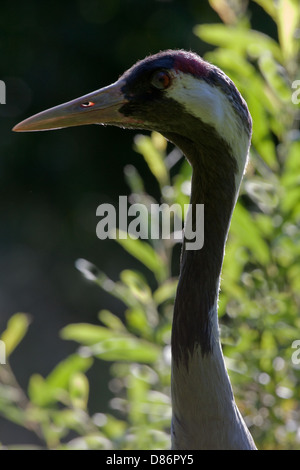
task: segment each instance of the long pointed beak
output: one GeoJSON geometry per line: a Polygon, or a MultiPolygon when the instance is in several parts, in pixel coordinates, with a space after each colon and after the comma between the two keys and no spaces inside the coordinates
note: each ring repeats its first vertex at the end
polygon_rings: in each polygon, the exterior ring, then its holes
{"type": "Polygon", "coordinates": [[[82,125],[99,123],[104,124],[121,124],[127,120],[123,114],[118,111],[127,101],[122,92],[122,88],[124,84],[124,80],[120,80],[111,85],[60,105],[54,107],[39,113],[21,122],[14,127],[13,131],[21,132],[49,130],[82,125]]]}

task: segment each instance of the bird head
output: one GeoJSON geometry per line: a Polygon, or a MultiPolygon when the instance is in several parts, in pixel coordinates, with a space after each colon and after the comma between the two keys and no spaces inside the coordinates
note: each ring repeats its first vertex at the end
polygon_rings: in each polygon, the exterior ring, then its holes
{"type": "Polygon", "coordinates": [[[37,114],[16,125],[13,131],[41,131],[88,124],[107,124],[126,128],[156,130],[178,145],[183,141],[188,142],[198,141],[203,146],[213,146],[215,140],[229,147],[237,160],[243,155],[246,160],[251,136],[251,118],[246,104],[234,84],[221,70],[205,61],[194,53],[181,50],[168,50],[148,57],[140,61],[128,70],[113,84],[37,114]]]}

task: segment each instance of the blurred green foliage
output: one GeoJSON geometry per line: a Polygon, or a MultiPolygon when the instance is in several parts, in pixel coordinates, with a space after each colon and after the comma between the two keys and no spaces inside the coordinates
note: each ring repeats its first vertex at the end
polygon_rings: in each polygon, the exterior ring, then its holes
{"type": "MultiPolygon", "coordinates": [[[[245,1],[231,2],[211,0],[210,4],[222,18],[224,24],[195,26],[194,34],[216,47],[204,57],[222,68],[235,82],[248,103],[254,122],[253,137],[250,160],[233,217],[223,266],[219,310],[222,344],[236,399],[259,449],[299,449],[300,445],[300,365],[292,362],[293,341],[300,339],[300,234],[300,156],[299,106],[292,102],[292,82],[300,78],[299,55],[299,6],[297,0],[256,0],[278,26],[278,42],[262,33],[252,30],[245,1]]],[[[78,351],[59,363],[46,378],[36,374],[31,377],[26,392],[21,389],[8,363],[0,366],[0,411],[3,416],[37,434],[43,447],[55,449],[167,449],[170,445],[169,431],[171,414],[170,393],[170,344],[172,313],[177,281],[173,276],[172,259],[175,243],[164,239],[146,241],[129,238],[116,241],[147,269],[149,277],[138,271],[124,270],[116,283],[87,260],[78,260],[77,267],[85,276],[125,304],[124,321],[108,310],[99,311],[99,326],[87,323],[70,324],[61,331],[61,338],[79,343],[78,351]],[[110,405],[111,413],[89,414],[89,385],[86,373],[98,359],[111,362],[111,380],[108,386],[114,395],[110,405]]],[[[134,166],[125,167],[125,177],[131,191],[130,202],[168,204],[189,202],[188,192],[191,170],[187,162],[156,132],[151,137],[139,135],[135,138],[134,147],[144,158],[160,189],[159,198],[147,193],[142,178],[134,166]]],[[[7,359],[26,333],[30,319],[20,312],[12,317],[1,337],[6,345],[7,359]]]]}

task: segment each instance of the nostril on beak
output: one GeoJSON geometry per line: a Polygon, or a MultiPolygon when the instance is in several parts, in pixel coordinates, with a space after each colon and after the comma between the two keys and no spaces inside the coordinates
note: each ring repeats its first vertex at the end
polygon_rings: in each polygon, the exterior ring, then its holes
{"type": "Polygon", "coordinates": [[[89,102],[80,103],[82,104],[80,105],[82,108],[86,108],[91,107],[95,105],[95,103],[91,101],[87,101],[89,102]]]}

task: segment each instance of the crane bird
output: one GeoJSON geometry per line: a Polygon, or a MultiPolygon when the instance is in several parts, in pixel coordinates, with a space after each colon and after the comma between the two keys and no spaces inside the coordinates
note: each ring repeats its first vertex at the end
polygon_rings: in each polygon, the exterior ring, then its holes
{"type": "Polygon", "coordinates": [[[198,204],[204,204],[205,223],[204,232],[204,246],[197,250],[187,250],[183,241],[179,279],[175,301],[171,343],[172,351],[171,393],[172,397],[172,425],[171,432],[173,449],[256,449],[253,439],[237,407],[226,368],[220,342],[217,308],[220,278],[226,240],[233,211],[248,157],[252,130],[252,120],[246,104],[233,82],[217,67],[205,61],[195,53],[182,50],[167,50],[148,57],[138,62],[127,71],[113,84],[37,114],[16,125],[13,131],[38,131],[90,124],[106,124],[132,129],[142,129],[158,131],[181,150],[192,167],[191,208],[198,204]]]}

